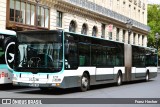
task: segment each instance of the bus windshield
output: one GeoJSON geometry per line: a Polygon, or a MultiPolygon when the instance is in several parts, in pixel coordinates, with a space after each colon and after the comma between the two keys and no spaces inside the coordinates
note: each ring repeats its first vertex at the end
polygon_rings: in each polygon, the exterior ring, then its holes
{"type": "Polygon", "coordinates": [[[62,55],[63,51],[62,44],[62,36],[57,32],[52,31],[52,32],[39,31],[37,32],[31,31],[30,33],[26,32],[20,32],[17,34],[18,40],[18,45],[16,57],[16,62],[15,67],[16,71],[17,71],[26,72],[24,71],[31,72],[57,72],[61,71],[62,67],[62,55]]]}

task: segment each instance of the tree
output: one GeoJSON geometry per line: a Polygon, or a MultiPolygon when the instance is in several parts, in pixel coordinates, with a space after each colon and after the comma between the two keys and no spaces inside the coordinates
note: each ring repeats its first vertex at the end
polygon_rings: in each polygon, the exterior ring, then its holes
{"type": "MultiPolygon", "coordinates": [[[[148,5],[148,26],[150,26],[151,30],[148,37],[148,46],[151,47],[155,47],[156,49],[156,43],[155,34],[158,33],[160,34],[160,5],[159,5],[153,4],[155,5],[148,5]]],[[[158,41],[158,49],[160,46],[160,41],[158,41]]]]}

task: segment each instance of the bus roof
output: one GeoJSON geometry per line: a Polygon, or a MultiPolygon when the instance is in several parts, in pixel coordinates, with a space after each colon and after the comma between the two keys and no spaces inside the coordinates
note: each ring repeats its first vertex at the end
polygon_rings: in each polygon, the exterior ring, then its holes
{"type": "Polygon", "coordinates": [[[3,34],[16,36],[16,32],[12,30],[8,30],[0,29],[0,34],[3,34]]]}

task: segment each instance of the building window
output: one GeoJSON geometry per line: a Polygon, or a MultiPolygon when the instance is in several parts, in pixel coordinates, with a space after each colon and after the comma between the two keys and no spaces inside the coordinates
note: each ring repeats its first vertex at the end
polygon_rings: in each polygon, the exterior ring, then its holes
{"type": "Polygon", "coordinates": [[[116,33],[116,41],[119,41],[119,28],[117,28],[116,33]]]}
{"type": "Polygon", "coordinates": [[[27,1],[23,0],[10,0],[10,8],[9,6],[10,13],[9,20],[13,22],[25,24],[30,25],[36,26],[36,21],[37,23],[38,21],[37,25],[40,27],[43,27],[48,28],[49,26],[48,27],[49,23],[49,8],[45,6],[38,6],[38,11],[37,15],[38,13],[37,19],[35,19],[36,12],[35,8],[36,10],[36,3],[32,3],[26,0],[27,1]]]}
{"type": "Polygon", "coordinates": [[[123,31],[123,35],[122,42],[125,42],[125,35],[126,31],[124,29],[123,31]]]}
{"type": "Polygon", "coordinates": [[[15,8],[14,4],[15,5],[13,0],[10,0],[10,21],[14,21],[14,6],[15,8]]]}
{"type": "Polygon", "coordinates": [[[138,45],[140,45],[140,35],[138,33],[138,45]]]}
{"type": "Polygon", "coordinates": [[[104,38],[105,38],[105,24],[101,24],[103,25],[101,27],[102,33],[101,37],[104,38]]]}
{"type": "Polygon", "coordinates": [[[47,28],[49,25],[49,9],[47,8],[45,8],[45,27],[47,28]]]}
{"type": "Polygon", "coordinates": [[[88,31],[87,26],[86,24],[85,24],[82,25],[81,34],[87,35],[87,29],[88,31]]]}
{"type": "Polygon", "coordinates": [[[58,27],[62,27],[62,12],[58,11],[57,12],[57,25],[58,27]]]}
{"type": "Polygon", "coordinates": [[[130,44],[130,39],[131,33],[129,31],[128,34],[129,32],[128,37],[128,44],[130,44]]]}
{"type": "Polygon", "coordinates": [[[142,46],[144,46],[144,34],[142,37],[142,46]]]}
{"type": "Polygon", "coordinates": [[[15,10],[16,8],[15,13],[15,21],[18,22],[22,23],[21,19],[22,20],[23,20],[21,14],[22,10],[21,12],[20,5],[20,1],[15,1],[16,3],[15,10]]]}
{"type": "MultiPolygon", "coordinates": [[[[31,14],[30,8],[30,4],[27,4],[26,9],[26,24],[31,25],[29,24],[33,25],[35,24],[31,24],[31,20],[33,21],[34,18],[36,16],[31,17],[31,16],[30,12],[31,14]],[[31,18],[32,18],[33,18],[32,20],[31,18]]],[[[35,10],[31,11],[34,13],[35,13],[35,10]]],[[[31,10],[32,10],[32,9],[31,8],[31,10]]]]}
{"type": "Polygon", "coordinates": [[[109,32],[109,40],[112,40],[112,32],[109,32]]]}
{"type": "Polygon", "coordinates": [[[69,27],[69,31],[72,32],[76,32],[76,22],[72,20],[70,23],[69,27]]]}
{"type": "Polygon", "coordinates": [[[136,33],[134,33],[133,38],[133,44],[135,44],[136,33]]]}
{"type": "Polygon", "coordinates": [[[45,24],[49,25],[46,23],[48,21],[48,17],[45,16],[49,16],[48,12],[49,14],[48,9],[45,8],[41,6],[38,8],[38,15],[37,20],[38,26],[45,27],[47,27],[45,24]]]}
{"type": "Polygon", "coordinates": [[[98,31],[96,26],[94,26],[92,30],[92,36],[97,36],[97,33],[98,31]]]}

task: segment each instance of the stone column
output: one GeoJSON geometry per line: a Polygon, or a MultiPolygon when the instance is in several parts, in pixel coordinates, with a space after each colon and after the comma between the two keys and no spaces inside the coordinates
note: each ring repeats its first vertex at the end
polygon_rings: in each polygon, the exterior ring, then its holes
{"type": "Polygon", "coordinates": [[[138,45],[138,34],[136,32],[135,39],[135,45],[138,45]]]}
{"type": "Polygon", "coordinates": [[[140,35],[139,40],[139,45],[142,46],[142,35],[140,35]]]}
{"type": "Polygon", "coordinates": [[[125,37],[125,43],[128,44],[128,30],[126,30],[125,37]]]}
{"type": "Polygon", "coordinates": [[[143,40],[144,46],[145,47],[147,47],[147,41],[148,43],[147,38],[147,36],[144,36],[144,42],[143,40]]]}
{"type": "Polygon", "coordinates": [[[131,32],[130,37],[130,44],[133,44],[133,32],[131,32]]]}
{"type": "Polygon", "coordinates": [[[116,28],[117,27],[113,26],[112,35],[112,40],[115,41],[116,41],[116,28]]]}
{"type": "Polygon", "coordinates": [[[107,32],[109,32],[108,28],[108,24],[106,24],[105,31],[105,39],[107,39],[108,41],[109,37],[109,33],[107,32]]]}
{"type": "MultiPolygon", "coordinates": [[[[57,21],[56,23],[57,18],[56,20],[57,14],[57,13],[56,9],[52,8],[50,10],[50,29],[53,29],[51,30],[56,29],[57,29],[57,24],[56,26],[57,21]]],[[[62,24],[63,26],[63,21],[62,24]]]]}

